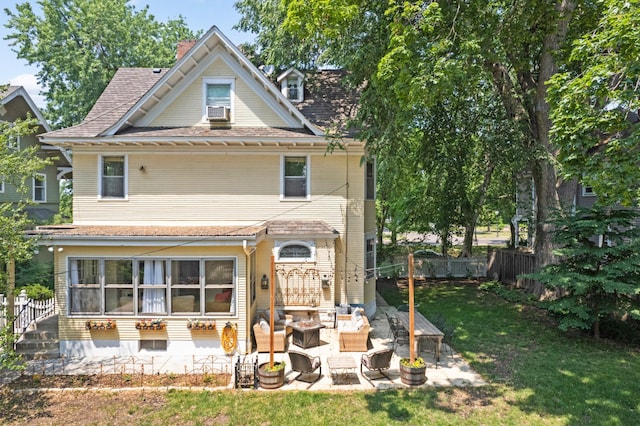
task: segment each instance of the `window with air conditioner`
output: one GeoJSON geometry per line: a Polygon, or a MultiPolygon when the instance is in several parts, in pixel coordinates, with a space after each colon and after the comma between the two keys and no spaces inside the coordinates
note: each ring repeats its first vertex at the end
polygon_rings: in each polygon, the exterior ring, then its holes
{"type": "Polygon", "coordinates": [[[205,79],[203,87],[204,109],[203,114],[204,120],[209,121],[227,122],[231,121],[231,116],[233,109],[234,79],[205,79]]]}

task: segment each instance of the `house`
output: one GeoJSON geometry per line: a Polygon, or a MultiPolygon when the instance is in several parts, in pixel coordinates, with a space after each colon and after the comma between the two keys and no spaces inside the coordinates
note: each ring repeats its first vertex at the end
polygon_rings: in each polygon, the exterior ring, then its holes
{"type": "Polygon", "coordinates": [[[345,116],[352,113],[353,99],[335,99],[335,93],[347,93],[343,87],[323,88],[323,83],[339,85],[338,72],[325,71],[310,79],[298,70],[287,70],[272,83],[272,67],[257,68],[214,26],[200,39],[179,44],[177,63],[170,69],[120,68],[81,125],[43,134],[42,142],[74,151],[73,224],[38,228],[44,243],[54,248],[61,353],[67,356],[110,355],[121,356],[153,351],[171,354],[223,354],[222,329],[230,323],[236,331],[238,353],[253,350],[251,328],[261,311],[270,307],[270,288],[274,287],[276,307],[302,318],[315,318],[331,325],[337,305],[346,304],[363,307],[368,315],[375,315],[375,211],[373,162],[363,161],[365,144],[344,133],[341,149],[327,150],[345,116]],[[109,318],[115,326],[105,330],[92,330],[92,320],[101,325],[109,318]],[[195,331],[194,321],[215,325],[215,330],[195,331]]]}
{"type": "MultiPolygon", "coordinates": [[[[8,86],[5,91],[0,92],[0,120],[12,123],[18,120],[24,120],[30,117],[36,119],[38,123],[34,134],[20,136],[9,141],[12,149],[19,150],[38,144],[38,155],[42,158],[52,158],[52,164],[47,166],[27,182],[30,189],[30,197],[34,204],[26,208],[29,218],[37,222],[49,222],[59,211],[60,196],[59,189],[59,180],[63,178],[69,178],[71,174],[71,159],[65,149],[39,142],[37,135],[51,130],[46,120],[23,86],[8,86]]],[[[15,186],[0,180],[0,202],[16,202],[25,197],[16,191],[15,186]]]]}

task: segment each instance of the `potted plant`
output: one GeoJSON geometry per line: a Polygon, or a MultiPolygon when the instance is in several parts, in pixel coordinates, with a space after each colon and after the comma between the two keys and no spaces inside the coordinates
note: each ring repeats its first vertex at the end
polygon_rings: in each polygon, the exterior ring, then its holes
{"type": "Polygon", "coordinates": [[[274,362],[272,366],[267,362],[259,365],[258,370],[259,382],[261,387],[265,389],[276,389],[284,385],[285,361],[279,362],[274,362]]]}
{"type": "Polygon", "coordinates": [[[400,375],[402,383],[409,385],[421,385],[425,383],[427,379],[426,376],[426,363],[422,357],[417,357],[413,362],[408,358],[400,358],[400,375]]]}

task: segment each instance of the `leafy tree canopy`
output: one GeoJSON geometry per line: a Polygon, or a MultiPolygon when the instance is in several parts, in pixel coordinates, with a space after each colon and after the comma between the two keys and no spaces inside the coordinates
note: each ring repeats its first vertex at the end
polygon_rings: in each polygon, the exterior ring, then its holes
{"type": "Polygon", "coordinates": [[[621,202],[626,205],[636,205],[640,199],[640,169],[637,162],[640,156],[640,73],[640,3],[636,1],[603,0],[604,11],[595,30],[574,42],[570,63],[563,72],[555,75],[550,84],[550,101],[553,106],[552,114],[554,142],[560,147],[558,158],[568,176],[580,178],[588,185],[593,187],[601,203],[606,204],[621,202]]]}
{"type": "Polygon", "coordinates": [[[189,30],[182,16],[164,23],[157,22],[152,14],[148,14],[148,6],[138,11],[126,0],[39,0],[39,10],[35,10],[29,2],[16,4],[15,11],[4,9],[10,20],[5,26],[13,31],[6,36],[18,57],[39,68],[37,75],[38,81],[44,88],[44,94],[48,103],[45,114],[54,127],[67,127],[81,122],[111,79],[117,69],[121,67],[170,67],[175,61],[177,41],[196,38],[200,35],[189,30]]]}

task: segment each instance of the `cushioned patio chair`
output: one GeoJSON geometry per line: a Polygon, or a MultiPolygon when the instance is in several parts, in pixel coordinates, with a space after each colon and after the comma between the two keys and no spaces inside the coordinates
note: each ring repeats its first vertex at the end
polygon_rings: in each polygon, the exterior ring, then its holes
{"type": "Polygon", "coordinates": [[[391,360],[394,350],[393,348],[388,348],[386,349],[378,350],[374,352],[363,354],[361,358],[361,364],[360,368],[362,376],[373,385],[370,378],[365,375],[362,368],[365,367],[369,370],[374,370],[378,372],[383,376],[389,380],[392,380],[382,370],[389,370],[391,360]]]}
{"type": "Polygon", "coordinates": [[[313,357],[307,354],[301,352],[293,351],[288,351],[291,363],[291,369],[294,371],[300,373],[292,380],[296,380],[304,374],[312,373],[318,368],[318,376],[315,381],[311,382],[310,387],[322,377],[321,368],[321,362],[320,357],[313,357]]]}

